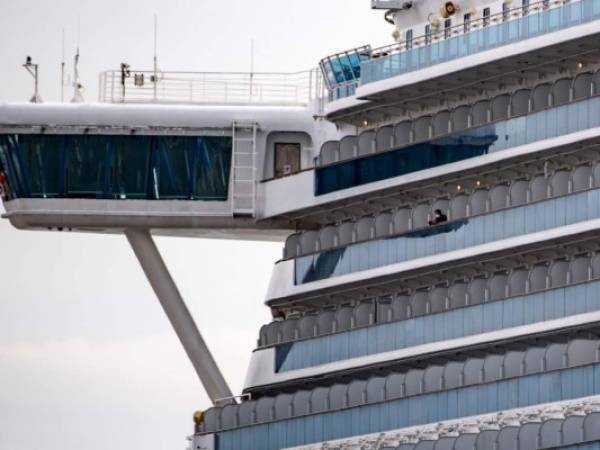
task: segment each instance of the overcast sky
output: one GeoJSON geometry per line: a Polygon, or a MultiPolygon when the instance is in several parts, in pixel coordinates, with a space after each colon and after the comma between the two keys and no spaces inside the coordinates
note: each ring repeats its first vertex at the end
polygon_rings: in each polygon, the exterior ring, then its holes
{"type": "MultiPolygon", "coordinates": [[[[209,406],[208,399],[123,236],[113,236],[16,231],[4,220],[0,228],[0,450],[104,450],[109,449],[182,450],[192,429],[191,412],[209,406]]],[[[96,101],[98,72],[117,68],[121,62],[129,62],[134,69],[152,68],[153,14],[159,17],[159,63],[162,70],[243,71],[250,69],[250,40],[255,40],[255,71],[297,71],[313,67],[323,55],[370,43],[381,45],[389,43],[391,30],[382,19],[382,12],[370,12],[368,0],[172,0],[168,1],[148,0],[0,0],[0,103],[27,100],[32,94],[32,81],[21,66],[28,54],[40,65],[42,98],[46,101],[60,100],[61,29],[65,29],[68,72],[77,40],[78,17],[80,23],[81,73],[87,101],[96,101]]],[[[263,302],[273,263],[280,257],[282,244],[171,238],[158,238],[158,244],[196,320],[233,390],[239,394],[260,326],[270,319],[263,302]]]]}

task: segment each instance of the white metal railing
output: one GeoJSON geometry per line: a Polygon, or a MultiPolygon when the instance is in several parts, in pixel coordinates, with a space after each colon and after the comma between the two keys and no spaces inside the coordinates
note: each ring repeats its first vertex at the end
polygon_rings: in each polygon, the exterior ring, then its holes
{"type": "Polygon", "coordinates": [[[308,105],[312,100],[324,98],[325,93],[321,71],[316,69],[294,73],[284,73],[206,72],[190,72],[140,71],[130,70],[126,73],[120,69],[101,72],[99,82],[99,101],[105,103],[148,103],[232,105],[278,105],[285,106],[308,105]]]}
{"type": "MultiPolygon", "coordinates": [[[[431,23],[429,31],[422,35],[381,47],[369,50],[369,59],[361,63],[361,77],[348,79],[335,83],[329,87],[329,101],[354,95],[356,88],[360,85],[365,84],[405,72],[402,68],[402,63],[398,61],[399,54],[410,52],[417,49],[434,46],[460,35],[473,34],[479,30],[490,29],[496,25],[517,20],[553,9],[560,8],[566,5],[581,3],[580,0],[533,0],[522,3],[523,5],[511,8],[507,8],[497,13],[486,15],[481,14],[466,21],[458,14],[447,19],[450,24],[458,18],[461,22],[445,28],[444,18],[439,18],[431,23]],[[378,70],[378,66],[389,65],[385,70],[378,70]]],[[[443,62],[461,56],[465,56],[464,52],[457,52],[456,56],[446,58],[423,55],[416,56],[412,63],[412,70],[443,62]],[[420,57],[424,62],[417,62],[420,57]]],[[[499,36],[495,45],[491,45],[491,39],[489,48],[510,44],[516,40],[512,38],[503,43],[499,36]]],[[[465,52],[469,54],[481,51],[481,49],[471,50],[465,46],[465,52]]],[[[324,60],[334,58],[345,53],[340,53],[324,60]]],[[[531,36],[523,36],[516,39],[524,39],[531,36]]],[[[510,34],[519,34],[514,29],[510,34]]],[[[577,11],[581,15],[583,11],[577,11]]]]}
{"type": "MultiPolygon", "coordinates": [[[[437,27],[432,27],[431,31],[420,36],[415,37],[411,39],[373,49],[371,55],[371,59],[375,59],[389,56],[393,54],[405,51],[409,51],[420,46],[426,46],[434,44],[441,40],[448,39],[458,35],[465,34],[489,26],[521,18],[536,13],[542,12],[552,8],[560,7],[579,0],[537,0],[539,1],[525,3],[521,6],[506,9],[501,12],[469,19],[466,23],[462,22],[447,28],[444,27],[444,20],[440,19],[437,27]]],[[[450,20],[455,17],[449,17],[450,20]]]]}

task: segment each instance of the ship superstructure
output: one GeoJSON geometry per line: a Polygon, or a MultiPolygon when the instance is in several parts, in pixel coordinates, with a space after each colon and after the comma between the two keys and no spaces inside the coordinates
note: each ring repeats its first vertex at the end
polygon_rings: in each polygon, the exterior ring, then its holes
{"type": "Polygon", "coordinates": [[[371,7],[386,10],[385,19],[393,25],[394,44],[379,49],[367,45],[323,58],[318,69],[294,74],[208,74],[120,71],[102,73],[99,105],[0,105],[0,165],[6,217],[18,228],[126,234],[214,405],[195,416],[196,426],[190,444],[193,450],[442,449],[600,449],[600,0],[476,2],[374,0],[371,7]],[[261,328],[242,394],[229,391],[152,240],[152,234],[285,241],[281,260],[276,262],[266,299],[274,320],[261,328]]]}

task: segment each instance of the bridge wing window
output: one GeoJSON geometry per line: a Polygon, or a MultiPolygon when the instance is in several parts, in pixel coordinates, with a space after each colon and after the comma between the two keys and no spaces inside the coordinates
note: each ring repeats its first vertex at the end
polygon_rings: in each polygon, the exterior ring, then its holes
{"type": "Polygon", "coordinates": [[[60,166],[60,158],[63,151],[64,139],[60,136],[44,136],[44,139],[35,139],[35,135],[0,135],[0,156],[3,167],[7,172],[11,186],[16,196],[31,196],[39,198],[48,198],[59,197],[64,192],[62,172],[60,166]]]}
{"type": "Polygon", "coordinates": [[[114,160],[112,179],[112,187],[115,196],[119,198],[142,199],[147,198],[147,194],[149,183],[149,176],[151,153],[151,148],[150,137],[146,136],[115,136],[113,139],[112,148],[114,160]]]}
{"type": "Polygon", "coordinates": [[[363,47],[333,55],[324,59],[320,62],[320,66],[329,88],[333,89],[338,86],[343,84],[356,82],[360,79],[361,73],[361,62],[369,59],[371,55],[371,46],[363,47]]]}
{"type": "Polygon", "coordinates": [[[231,137],[112,135],[50,135],[30,134],[26,135],[0,135],[0,159],[8,172],[10,184],[17,197],[32,198],[83,198],[136,199],[227,200],[231,160],[231,137]]]}

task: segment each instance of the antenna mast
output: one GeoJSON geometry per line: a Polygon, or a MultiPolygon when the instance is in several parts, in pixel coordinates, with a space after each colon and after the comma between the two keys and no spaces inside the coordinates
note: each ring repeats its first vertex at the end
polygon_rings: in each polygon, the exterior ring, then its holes
{"type": "Polygon", "coordinates": [[[74,59],[74,73],[73,82],[74,94],[71,103],[83,103],[84,101],[82,92],[83,86],[80,79],[79,75],[79,71],[78,67],[80,55],[80,18],[78,18],[77,46],[76,53],[74,59]]]}
{"type": "Polygon", "coordinates": [[[62,32],[62,47],[61,68],[61,103],[65,102],[64,101],[64,97],[65,77],[65,70],[66,66],[65,61],[65,30],[63,27],[62,32]]]}
{"type": "Polygon", "coordinates": [[[158,72],[158,67],[157,44],[157,32],[158,34],[157,26],[158,28],[157,19],[157,14],[154,14],[154,56],[153,60],[154,64],[153,76],[151,81],[153,82],[153,98],[154,102],[157,102],[157,94],[158,72]]]}
{"type": "Polygon", "coordinates": [[[250,74],[249,76],[250,80],[250,84],[249,89],[250,87],[249,98],[249,102],[252,103],[253,92],[254,70],[254,56],[255,52],[254,45],[254,39],[251,40],[250,59],[250,74]]]}

